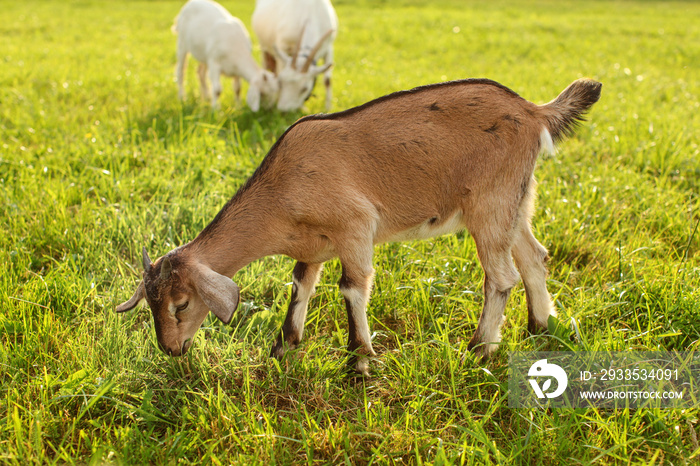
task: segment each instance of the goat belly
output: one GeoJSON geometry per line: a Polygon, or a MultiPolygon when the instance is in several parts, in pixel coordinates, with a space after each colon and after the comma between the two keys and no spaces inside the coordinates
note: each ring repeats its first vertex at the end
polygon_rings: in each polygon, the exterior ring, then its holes
{"type": "Polygon", "coordinates": [[[427,239],[443,235],[457,232],[465,228],[462,211],[456,211],[451,214],[443,218],[437,217],[432,217],[419,224],[406,229],[391,233],[384,238],[379,237],[377,243],[388,242],[396,242],[427,239]]]}

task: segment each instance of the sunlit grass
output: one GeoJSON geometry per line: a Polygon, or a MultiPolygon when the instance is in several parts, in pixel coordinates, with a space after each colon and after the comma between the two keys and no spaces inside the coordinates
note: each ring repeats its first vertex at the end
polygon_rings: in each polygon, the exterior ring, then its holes
{"type": "MultiPolygon", "coordinates": [[[[502,349],[484,365],[465,350],[482,309],[482,276],[473,242],[465,233],[422,242],[382,245],[375,250],[376,282],[368,312],[377,356],[369,381],[350,381],[343,374],[347,320],[338,287],[340,264],[329,262],[309,310],[304,343],[280,363],[267,357],[290,297],[292,260],[271,256],[239,272],[243,303],[229,328],[209,318],[186,357],[170,360],[157,350],[150,314],[146,309],[116,316],[113,305],[130,297],[140,275],[140,250],[145,245],[154,258],[195,237],[252,172],[279,135],[302,114],[323,111],[321,85],[303,113],[255,113],[236,105],[227,79],[219,113],[200,99],[193,63],[188,69],[186,102],[178,102],[173,75],[176,42],[169,29],[181,2],[25,2],[7,3],[0,11],[0,236],[0,390],[0,461],[10,463],[322,463],[645,463],[691,463],[698,460],[698,410],[515,410],[507,408],[508,350],[566,349],[553,336],[528,334],[523,287],[514,288],[507,310],[502,349]]],[[[700,333],[699,190],[699,120],[700,6],[682,2],[425,1],[359,2],[335,1],[340,21],[334,72],[334,110],[341,110],[393,91],[450,79],[487,76],[540,104],[552,99],[573,80],[584,75],[603,81],[603,96],[576,135],[538,165],[539,197],[533,229],[551,255],[549,287],[573,350],[695,350],[700,333]]],[[[248,25],[254,2],[224,4],[248,25]]]]}

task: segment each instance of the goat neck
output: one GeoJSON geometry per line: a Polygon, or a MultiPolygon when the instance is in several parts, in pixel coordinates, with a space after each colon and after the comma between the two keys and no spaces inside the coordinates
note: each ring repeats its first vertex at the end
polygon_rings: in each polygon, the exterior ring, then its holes
{"type": "Polygon", "coordinates": [[[266,256],[280,253],[283,248],[279,240],[279,233],[281,229],[281,223],[274,213],[275,200],[263,189],[245,185],[224,207],[207,227],[191,242],[184,247],[202,264],[223,275],[230,277],[247,264],[266,256]]]}

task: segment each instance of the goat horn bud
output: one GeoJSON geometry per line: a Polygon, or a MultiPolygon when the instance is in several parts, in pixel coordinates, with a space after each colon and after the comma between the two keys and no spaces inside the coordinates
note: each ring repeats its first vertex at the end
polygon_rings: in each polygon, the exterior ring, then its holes
{"type": "Polygon", "coordinates": [[[142,252],[142,258],[144,269],[146,272],[150,271],[152,263],[152,262],[148,254],[145,246],[144,245],[142,252]]]}

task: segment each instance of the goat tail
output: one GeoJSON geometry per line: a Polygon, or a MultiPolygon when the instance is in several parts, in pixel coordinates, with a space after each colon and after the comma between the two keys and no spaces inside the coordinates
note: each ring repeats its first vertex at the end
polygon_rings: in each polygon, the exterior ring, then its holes
{"type": "Polygon", "coordinates": [[[178,31],[177,26],[178,26],[179,14],[174,19],[173,24],[170,29],[172,34],[177,35],[178,31]]]}
{"type": "Polygon", "coordinates": [[[545,120],[545,124],[554,142],[557,142],[573,134],[579,123],[585,120],[584,115],[590,108],[595,103],[599,100],[601,92],[602,83],[586,78],[576,80],[563,91],[552,101],[540,107],[543,112],[545,120]]]}

